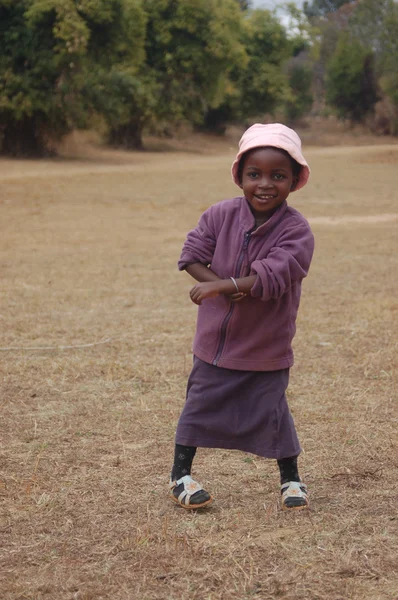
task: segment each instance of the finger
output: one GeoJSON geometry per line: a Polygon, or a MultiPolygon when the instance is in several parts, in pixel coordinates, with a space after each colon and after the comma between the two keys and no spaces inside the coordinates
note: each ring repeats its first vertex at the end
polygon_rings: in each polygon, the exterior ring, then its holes
{"type": "Polygon", "coordinates": [[[232,302],[236,302],[242,300],[245,296],[246,298],[246,293],[240,292],[239,293],[235,293],[231,295],[230,294],[230,298],[232,302]]]}
{"type": "Polygon", "coordinates": [[[194,286],[190,291],[190,296],[193,301],[199,296],[200,292],[197,288],[197,286],[194,286]]]}
{"type": "Polygon", "coordinates": [[[200,294],[197,290],[193,289],[190,293],[190,297],[193,303],[197,304],[198,305],[201,303],[200,298],[200,294]]]}

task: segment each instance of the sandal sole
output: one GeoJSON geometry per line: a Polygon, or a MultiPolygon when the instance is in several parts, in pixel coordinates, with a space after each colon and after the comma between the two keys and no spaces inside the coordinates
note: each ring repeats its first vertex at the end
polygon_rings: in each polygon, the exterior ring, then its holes
{"type": "Polygon", "coordinates": [[[302,506],[290,507],[282,506],[282,510],[285,511],[299,511],[304,510],[309,508],[309,504],[307,504],[302,506]]]}
{"type": "Polygon", "coordinates": [[[187,510],[194,510],[208,506],[213,500],[213,497],[209,497],[211,498],[205,502],[200,504],[196,504],[186,505],[179,502],[178,498],[177,498],[172,494],[170,494],[170,498],[177,504],[183,508],[187,510]]]}

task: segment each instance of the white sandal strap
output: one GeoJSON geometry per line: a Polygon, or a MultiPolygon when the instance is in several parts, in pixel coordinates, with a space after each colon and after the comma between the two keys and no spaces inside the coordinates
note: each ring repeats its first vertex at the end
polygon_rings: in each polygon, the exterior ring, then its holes
{"type": "Polygon", "coordinates": [[[203,490],[203,487],[198,482],[194,481],[190,475],[186,475],[178,480],[170,482],[169,486],[171,490],[172,489],[182,484],[184,485],[183,491],[179,494],[178,499],[180,504],[184,503],[186,505],[190,505],[190,499],[192,495],[199,491],[203,490]]]}
{"type": "Polygon", "coordinates": [[[282,497],[282,504],[288,497],[293,497],[302,498],[308,501],[307,490],[307,485],[301,482],[295,482],[291,481],[281,485],[282,497]]]}
{"type": "Polygon", "coordinates": [[[287,482],[281,485],[281,490],[284,491],[290,487],[293,489],[297,488],[304,488],[306,492],[307,490],[307,486],[305,483],[301,482],[289,481],[291,482],[287,482]]]}

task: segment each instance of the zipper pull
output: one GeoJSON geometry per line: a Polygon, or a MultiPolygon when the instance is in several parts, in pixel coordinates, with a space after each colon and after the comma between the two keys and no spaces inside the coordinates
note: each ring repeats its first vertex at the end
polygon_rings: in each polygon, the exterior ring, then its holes
{"type": "Polygon", "coordinates": [[[245,235],[244,240],[244,244],[243,249],[246,250],[248,246],[251,236],[251,232],[246,232],[245,235]]]}

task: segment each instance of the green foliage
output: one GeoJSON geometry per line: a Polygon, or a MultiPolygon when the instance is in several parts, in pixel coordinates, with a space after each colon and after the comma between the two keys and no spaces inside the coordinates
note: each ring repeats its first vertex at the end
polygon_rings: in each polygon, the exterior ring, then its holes
{"type": "Polygon", "coordinates": [[[168,129],[181,121],[222,133],[226,123],[248,121],[284,109],[291,123],[311,110],[314,90],[316,106],[322,107],[327,73],[327,100],[341,117],[361,120],[372,111],[378,92],[376,77],[389,103],[398,108],[398,3],[394,0],[364,0],[347,2],[353,9],[340,11],[343,0],[315,0],[305,3],[305,14],[290,4],[291,27],[288,32],[274,14],[266,10],[252,10],[249,0],[0,0],[0,151],[13,154],[38,154],[47,151],[53,141],[74,127],[86,127],[100,119],[107,125],[109,142],[131,148],[141,147],[143,131],[151,127],[168,129]]]}
{"type": "MultiPolygon", "coordinates": [[[[384,106],[390,106],[391,101],[398,108],[398,77],[397,72],[398,54],[397,49],[398,41],[398,0],[344,0],[313,0],[304,4],[304,11],[309,20],[308,35],[311,42],[311,57],[313,61],[314,110],[325,110],[325,99],[341,118],[360,120],[375,113],[377,100],[385,98],[384,106]]],[[[378,110],[387,111],[380,106],[378,110]]]]}
{"type": "Polygon", "coordinates": [[[288,71],[289,80],[288,81],[291,91],[291,95],[289,99],[285,101],[285,109],[288,122],[292,124],[300,118],[307,114],[311,109],[313,102],[313,94],[311,89],[313,76],[311,66],[307,64],[292,63],[288,71]]]}
{"type": "Polygon", "coordinates": [[[396,134],[398,134],[398,42],[398,5],[394,2],[391,9],[384,19],[382,37],[382,45],[381,78],[381,85],[383,90],[392,102],[395,109],[393,117],[394,121],[391,125],[391,130],[396,134]]]}
{"type": "MultiPolygon", "coordinates": [[[[353,35],[371,51],[375,53],[375,68],[380,81],[381,87],[398,111],[398,71],[397,67],[398,61],[398,3],[393,0],[361,0],[352,17],[350,24],[353,35]]],[[[394,123],[394,130],[398,131],[398,123],[394,123]]]]}
{"type": "Polygon", "coordinates": [[[283,64],[295,51],[297,40],[290,40],[287,36],[286,31],[273,14],[264,10],[256,10],[249,13],[245,20],[241,36],[241,40],[246,52],[247,61],[237,63],[231,74],[231,85],[224,102],[216,111],[207,116],[207,125],[214,125],[214,117],[219,120],[219,124],[227,121],[243,121],[254,117],[259,118],[267,113],[272,114],[290,95],[290,91],[287,77],[283,70],[283,64]]]}
{"type": "Polygon", "coordinates": [[[110,142],[128,148],[139,148],[142,144],[142,130],[153,119],[155,102],[158,91],[152,76],[146,72],[145,57],[145,44],[147,17],[140,0],[111,0],[103,0],[103,20],[99,20],[98,12],[94,10],[99,0],[85,0],[88,20],[92,34],[89,50],[89,63],[91,67],[87,72],[81,94],[88,100],[91,110],[102,115],[108,127],[110,142]],[[113,13],[109,12],[113,2],[113,13]]]}
{"type": "Polygon", "coordinates": [[[105,69],[113,65],[121,65],[126,60],[131,66],[134,60],[138,62],[143,58],[144,15],[138,0],[25,0],[10,2],[2,0],[0,7],[1,34],[0,39],[0,145],[3,151],[12,154],[39,154],[47,151],[49,140],[59,137],[74,127],[86,124],[94,107],[90,103],[91,94],[88,88],[89,75],[97,72],[97,82],[105,69]],[[118,38],[123,31],[123,38],[118,38]]]}
{"type": "Polygon", "coordinates": [[[240,101],[241,115],[247,117],[273,112],[278,105],[282,103],[289,91],[287,78],[281,67],[286,60],[291,56],[293,48],[284,28],[270,12],[257,10],[252,12],[246,22],[245,45],[249,58],[249,62],[241,77],[240,87],[242,94],[240,101]]]}
{"type": "Polygon", "coordinates": [[[0,0],[0,150],[9,153],[38,154],[47,150],[50,142],[75,127],[88,127],[92,118],[100,115],[108,128],[110,142],[128,147],[141,147],[143,128],[186,121],[196,126],[211,126],[213,130],[221,130],[225,123],[273,112],[280,105],[293,97],[283,65],[289,57],[300,52],[305,45],[303,36],[288,37],[284,28],[269,11],[250,11],[248,0],[19,0],[0,0]]]}
{"type": "Polygon", "coordinates": [[[39,138],[44,136],[48,115],[50,127],[55,125],[55,133],[62,133],[65,128],[65,121],[62,114],[58,115],[57,104],[51,102],[51,91],[57,82],[57,71],[55,61],[55,41],[51,33],[43,30],[40,36],[38,31],[28,25],[25,12],[28,7],[28,1],[15,3],[1,2],[0,9],[1,34],[0,39],[0,128],[4,149],[12,151],[12,140],[18,132],[27,137],[26,144],[32,149],[40,143],[39,138]],[[29,122],[35,120],[36,132],[30,131],[29,122]]]}
{"type": "MultiPolygon", "coordinates": [[[[296,14],[296,21],[304,35],[310,42],[310,51],[305,63],[313,69],[314,110],[320,111],[325,109],[325,99],[340,117],[357,121],[369,116],[368,123],[372,123],[373,115],[384,123],[380,129],[398,132],[398,0],[312,0],[304,3],[304,13],[307,17],[307,24],[296,14]],[[382,103],[375,104],[382,98],[382,103]]],[[[294,112],[297,102],[295,97],[292,104],[294,112]]],[[[289,83],[294,88],[294,82],[289,83]]]]}
{"type": "Polygon", "coordinates": [[[148,15],[147,37],[146,41],[147,67],[153,73],[161,91],[158,115],[160,119],[166,119],[170,122],[185,120],[197,125],[203,123],[206,112],[211,109],[216,108],[222,103],[230,86],[230,73],[236,65],[247,63],[246,53],[240,41],[242,24],[242,17],[236,0],[221,0],[210,2],[206,0],[145,0],[144,5],[148,15]]]}
{"type": "Polygon", "coordinates": [[[339,117],[348,118],[355,122],[361,122],[372,110],[378,99],[378,91],[374,75],[373,60],[372,54],[355,39],[351,40],[347,33],[343,33],[340,37],[336,50],[328,66],[327,79],[327,100],[331,106],[335,108],[339,117]]]}
{"type": "Polygon", "coordinates": [[[147,73],[126,68],[125,70],[113,68],[109,71],[102,71],[88,76],[87,91],[96,110],[103,116],[108,127],[108,140],[110,144],[129,149],[142,148],[142,135],[145,127],[155,122],[160,96],[160,87],[154,79],[151,73],[147,73]]]}
{"type": "Polygon", "coordinates": [[[396,17],[397,3],[393,0],[362,0],[357,6],[350,20],[350,28],[352,35],[373,50],[378,58],[386,54],[385,44],[390,45],[392,42],[396,47],[397,41],[390,38],[393,31],[384,30],[387,24],[394,20],[394,14],[396,17]]]}

